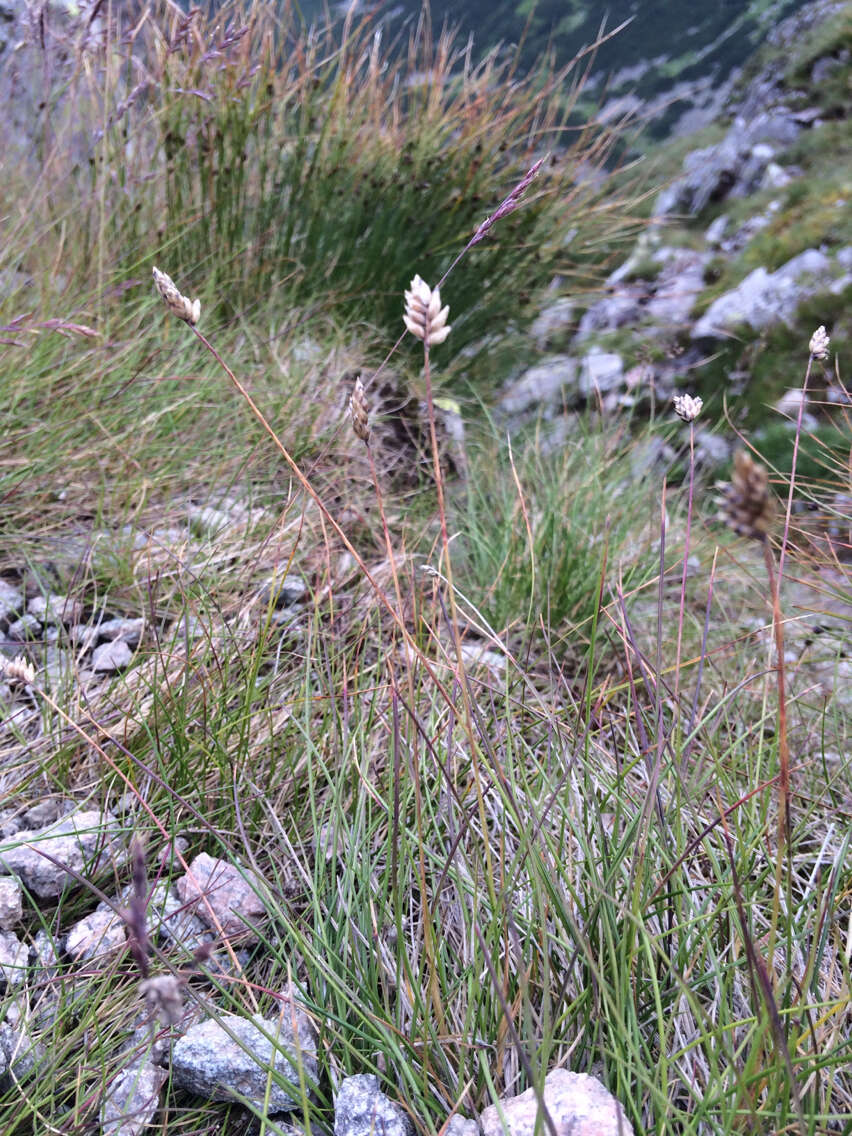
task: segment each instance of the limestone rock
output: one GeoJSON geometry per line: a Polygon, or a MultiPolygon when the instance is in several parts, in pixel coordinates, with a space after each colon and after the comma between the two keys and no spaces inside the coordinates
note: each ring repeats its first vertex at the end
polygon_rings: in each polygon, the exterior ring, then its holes
{"type": "Polygon", "coordinates": [[[345,1078],[342,1082],[335,1101],[334,1136],[375,1136],[378,1132],[385,1136],[414,1136],[414,1126],[403,1109],[380,1091],[378,1079],[375,1075],[360,1074],[345,1078]]]}
{"type": "Polygon", "coordinates": [[[0,984],[8,989],[20,985],[25,977],[29,952],[27,946],[18,939],[13,931],[0,931],[0,984]]]}
{"type": "Polygon", "coordinates": [[[564,404],[570,406],[577,402],[577,361],[566,355],[553,355],[527,370],[521,377],[505,387],[498,400],[498,407],[504,417],[514,418],[557,410],[564,404]]]}
{"type": "Polygon", "coordinates": [[[809,249],[796,256],[772,273],[761,267],[753,270],[737,287],[717,298],[692,330],[692,339],[725,338],[740,325],[745,324],[757,330],[782,322],[790,322],[800,302],[813,292],[816,281],[825,289],[832,279],[832,263],[829,257],[815,249],[809,249]]]}
{"type": "Polygon", "coordinates": [[[88,878],[110,862],[118,859],[123,853],[115,820],[110,814],[92,810],[76,812],[50,825],[32,832],[17,834],[0,845],[0,873],[18,876],[26,888],[42,898],[58,897],[66,888],[77,885],[76,873],[88,878]]]}
{"type": "Polygon", "coordinates": [[[100,1108],[101,1136],[136,1136],[147,1128],[158,1108],[160,1091],[167,1078],[166,1071],[146,1061],[134,1063],[119,1073],[105,1091],[100,1108]]]}
{"type": "Polygon", "coordinates": [[[14,878],[0,878],[0,930],[6,931],[10,930],[19,924],[22,918],[22,891],[20,882],[14,878]]]}
{"type": "Polygon", "coordinates": [[[35,595],[28,603],[27,612],[41,622],[47,624],[71,624],[79,622],[82,612],[82,603],[78,600],[62,594],[35,595]]]}
{"type": "Polygon", "coordinates": [[[74,925],[67,935],[65,949],[68,955],[76,962],[87,961],[110,954],[124,946],[126,942],[126,932],[123,920],[113,912],[104,910],[94,912],[74,925]]]}
{"type": "Polygon", "coordinates": [[[306,1015],[298,1011],[292,1014],[286,1010],[280,1019],[265,1019],[258,1015],[251,1019],[224,1013],[218,1020],[210,1019],[193,1026],[175,1043],[172,1056],[172,1074],[175,1085],[195,1094],[216,1100],[249,1100],[258,1106],[262,1105],[269,1089],[268,1111],[272,1114],[289,1111],[299,1106],[300,1065],[309,1085],[317,1079],[316,1045],[312,1028],[306,1015]],[[270,1068],[290,1085],[285,1086],[273,1075],[270,1079],[270,1068]]]}
{"type": "Polygon", "coordinates": [[[266,911],[265,905],[258,892],[262,886],[252,873],[240,870],[236,866],[202,853],[191,862],[189,872],[177,882],[178,893],[189,909],[206,923],[215,928],[217,919],[226,935],[244,935],[250,940],[257,939],[248,926],[263,918],[266,911]]]}
{"type": "Polygon", "coordinates": [[[128,642],[121,638],[116,638],[106,642],[94,649],[92,656],[92,670],[97,673],[114,673],[127,667],[132,660],[133,654],[128,642]]]}
{"type": "MultiPolygon", "coordinates": [[[[558,1136],[633,1136],[633,1129],[620,1104],[595,1077],[556,1068],[546,1077],[543,1089],[543,1101],[558,1136]]],[[[501,1109],[505,1119],[505,1129],[496,1105],[486,1108],[480,1117],[483,1136],[527,1136],[551,1131],[546,1123],[536,1124],[539,1111],[535,1090],[530,1089],[520,1095],[501,1101],[501,1109]]]]}

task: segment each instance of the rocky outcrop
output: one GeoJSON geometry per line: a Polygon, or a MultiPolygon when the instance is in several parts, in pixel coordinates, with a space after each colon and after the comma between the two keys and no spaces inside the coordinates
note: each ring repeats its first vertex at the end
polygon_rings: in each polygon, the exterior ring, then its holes
{"type": "Polygon", "coordinates": [[[841,257],[831,257],[815,248],[800,253],[773,273],[761,267],[752,271],[737,287],[717,298],[694,326],[691,333],[694,340],[725,338],[744,324],[756,331],[778,323],[790,323],[803,300],[816,292],[841,289],[852,282],[852,274],[845,271],[841,257]]]}

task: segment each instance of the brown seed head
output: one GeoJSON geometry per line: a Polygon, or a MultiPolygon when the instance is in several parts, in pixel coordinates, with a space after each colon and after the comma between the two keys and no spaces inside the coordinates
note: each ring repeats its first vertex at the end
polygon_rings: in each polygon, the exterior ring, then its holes
{"type": "Polygon", "coordinates": [[[734,456],[734,468],[730,484],[719,484],[723,495],[716,500],[720,507],[720,519],[739,535],[758,540],[765,540],[774,519],[774,500],[769,489],[767,469],[755,462],[745,450],[739,450],[734,456]]]}
{"type": "Polygon", "coordinates": [[[359,376],[356,380],[349,404],[349,409],[354,431],[357,437],[367,444],[370,438],[369,411],[369,404],[363,384],[359,376]]]}

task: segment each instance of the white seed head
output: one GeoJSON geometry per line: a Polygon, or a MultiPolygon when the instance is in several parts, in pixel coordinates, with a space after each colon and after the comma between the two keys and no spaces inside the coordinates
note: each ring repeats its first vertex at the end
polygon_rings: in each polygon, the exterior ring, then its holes
{"type": "Polygon", "coordinates": [[[824,326],[820,325],[812,336],[809,345],[809,349],[812,356],[817,360],[824,361],[828,358],[829,350],[830,338],[826,331],[824,326]]]}
{"type": "Polygon", "coordinates": [[[432,290],[417,274],[412,280],[409,290],[404,291],[405,299],[404,323],[409,332],[428,346],[433,346],[444,342],[452,329],[447,323],[449,305],[442,307],[439,288],[432,290]]]}
{"type": "Polygon", "coordinates": [[[36,673],[34,666],[22,655],[10,659],[0,656],[0,673],[10,682],[15,682],[25,685],[35,685],[36,673]]]}
{"type": "Polygon", "coordinates": [[[697,418],[701,411],[703,406],[703,400],[697,396],[694,397],[686,394],[673,397],[674,407],[677,414],[684,422],[691,423],[697,418]]]}
{"type": "Polygon", "coordinates": [[[172,280],[168,275],[154,267],[153,272],[155,287],[157,291],[170,311],[178,318],[193,326],[199,322],[201,308],[199,299],[192,300],[181,294],[172,280]]]}

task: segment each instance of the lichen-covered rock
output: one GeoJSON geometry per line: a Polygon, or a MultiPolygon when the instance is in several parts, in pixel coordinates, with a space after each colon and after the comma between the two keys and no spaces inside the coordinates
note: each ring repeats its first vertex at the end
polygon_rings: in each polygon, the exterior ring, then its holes
{"type": "Polygon", "coordinates": [[[0,930],[10,930],[19,924],[22,918],[22,891],[20,882],[14,878],[0,878],[0,930]]]}
{"type": "Polygon", "coordinates": [[[97,673],[113,673],[127,667],[132,660],[132,651],[127,641],[121,638],[115,638],[103,643],[94,650],[92,656],[92,670],[97,673]]]}
{"type": "Polygon", "coordinates": [[[263,886],[253,874],[226,862],[202,853],[191,862],[188,873],[177,882],[178,894],[190,910],[217,931],[217,922],[226,935],[239,935],[250,941],[257,939],[248,926],[264,917],[267,910],[259,892],[263,886]]]}
{"type": "Polygon", "coordinates": [[[123,947],[126,942],[126,930],[123,920],[112,911],[97,910],[74,925],[66,937],[65,948],[67,954],[76,962],[87,961],[113,953],[123,947]]]}
{"type": "Polygon", "coordinates": [[[101,1136],[137,1136],[147,1128],[158,1108],[160,1091],[167,1077],[165,1070],[148,1062],[136,1062],[118,1074],[106,1090],[102,1099],[100,1114],[101,1136]]]}
{"type": "Polygon", "coordinates": [[[414,1127],[409,1117],[401,1107],[381,1092],[377,1076],[366,1074],[349,1076],[343,1080],[335,1100],[334,1136],[376,1136],[380,1133],[384,1136],[414,1136],[414,1127]]]}
{"type": "MultiPolygon", "coordinates": [[[[633,1136],[633,1129],[621,1105],[595,1077],[556,1068],[545,1079],[542,1094],[543,1102],[558,1136],[633,1136]]],[[[500,1109],[493,1105],[485,1109],[480,1117],[483,1136],[533,1136],[537,1132],[549,1132],[549,1125],[539,1118],[539,1104],[535,1090],[531,1088],[522,1094],[501,1101],[500,1109]],[[506,1123],[501,1118],[501,1111],[506,1123]]]]}
{"type": "Polygon", "coordinates": [[[209,1019],[191,1027],[174,1045],[171,1065],[174,1085],[193,1093],[213,1100],[248,1100],[261,1107],[268,1096],[268,1110],[271,1114],[293,1110],[300,1105],[300,1082],[304,1076],[309,1091],[317,1077],[316,1044],[312,1027],[306,1015],[297,1009],[293,1011],[285,1010],[280,1019],[265,1019],[258,1015],[250,1019],[226,1013],[218,1019],[209,1019]]]}
{"type": "Polygon", "coordinates": [[[78,875],[89,879],[106,865],[122,858],[124,853],[117,824],[111,814],[89,810],[74,813],[41,829],[19,833],[0,844],[0,873],[18,876],[27,889],[43,899],[60,896],[67,888],[78,885],[78,875]]]}
{"type": "Polygon", "coordinates": [[[82,612],[82,603],[78,600],[61,594],[38,595],[30,599],[26,612],[43,623],[48,624],[73,624],[79,622],[82,612]]]}
{"type": "Polygon", "coordinates": [[[575,405],[578,399],[577,382],[578,363],[575,359],[566,355],[554,355],[530,368],[503,390],[498,401],[498,409],[505,418],[517,418],[527,415],[547,414],[560,409],[563,403],[568,406],[575,405]]]}
{"type": "Polygon", "coordinates": [[[10,989],[22,984],[25,977],[29,952],[27,946],[18,939],[13,931],[1,931],[0,936],[0,986],[10,989]]]}

